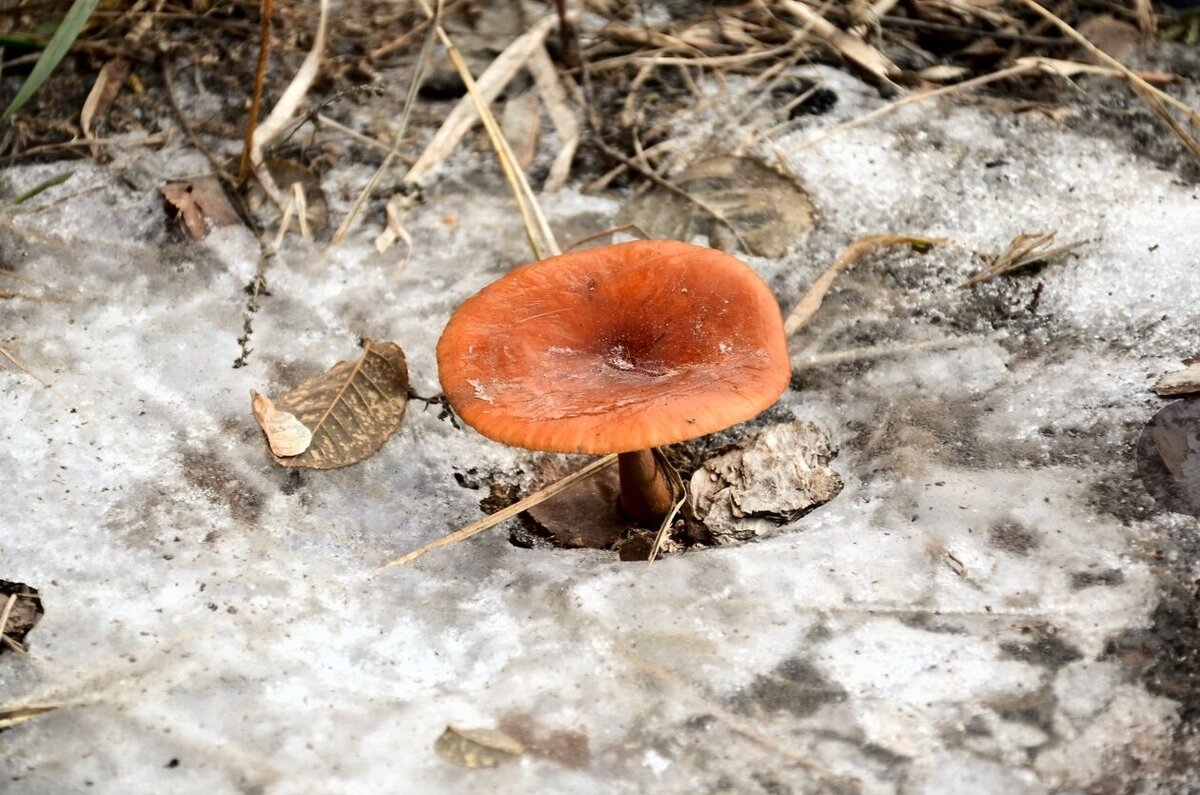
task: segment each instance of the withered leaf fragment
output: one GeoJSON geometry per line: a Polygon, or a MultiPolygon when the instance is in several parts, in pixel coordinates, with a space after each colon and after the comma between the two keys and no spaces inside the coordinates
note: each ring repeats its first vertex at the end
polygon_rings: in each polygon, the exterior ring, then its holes
{"type": "Polygon", "coordinates": [[[472,769],[496,767],[520,756],[526,750],[522,744],[503,732],[492,729],[459,729],[449,725],[435,743],[434,748],[438,755],[447,762],[472,769]]]}
{"type": "MultiPolygon", "coordinates": [[[[400,426],[407,404],[409,382],[405,355],[396,343],[364,340],[362,353],[357,359],[339,362],[325,373],[307,380],[274,401],[273,410],[291,415],[312,433],[311,443],[299,454],[288,456],[275,455],[276,462],[283,466],[319,469],[333,469],[357,463],[373,455],[400,426]]],[[[271,433],[257,411],[256,416],[269,437],[271,433]]]]}
{"type": "Polygon", "coordinates": [[[212,227],[239,224],[239,217],[226,198],[217,177],[206,176],[190,180],[166,183],[160,190],[165,201],[168,217],[177,219],[189,236],[196,240],[204,240],[212,227]]]}
{"type": "Polygon", "coordinates": [[[1200,357],[1183,362],[1187,366],[1183,369],[1166,374],[1157,381],[1153,388],[1154,392],[1161,397],[1173,397],[1200,393],[1200,357]]]}
{"type": "Polygon", "coordinates": [[[272,452],[276,457],[287,457],[299,455],[307,450],[312,440],[312,433],[294,414],[279,411],[268,397],[251,390],[253,414],[265,433],[272,452]]]}

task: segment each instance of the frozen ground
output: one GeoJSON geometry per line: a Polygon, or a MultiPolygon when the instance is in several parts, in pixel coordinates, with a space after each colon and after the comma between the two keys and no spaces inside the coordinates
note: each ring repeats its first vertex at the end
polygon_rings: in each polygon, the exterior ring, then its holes
{"type": "MultiPolygon", "coordinates": [[[[165,229],[157,183],[204,170],[203,161],[178,150],[126,157],[105,169],[73,161],[9,172],[15,193],[69,168],[76,177],[2,220],[0,265],[47,286],[0,279],[0,288],[43,297],[0,301],[1,343],[51,384],[45,388],[11,368],[0,373],[0,577],[38,586],[48,612],[29,638],[31,656],[0,655],[0,706],[61,705],[0,735],[0,791],[25,794],[431,792],[892,793],[1193,792],[1198,786],[1195,581],[1200,575],[1197,521],[1162,513],[1136,483],[1132,446],[1158,405],[1147,385],[1197,346],[1200,190],[1110,139],[1079,135],[1037,115],[921,106],[807,149],[800,146],[814,131],[880,103],[864,85],[827,71],[841,99],[834,111],[777,143],[819,207],[819,226],[780,260],[751,259],[787,308],[851,238],[884,231],[949,235],[961,245],[923,255],[897,251],[870,258],[845,275],[811,325],[794,339],[794,386],[766,419],[809,418],[831,435],[846,488],[835,500],[761,542],[673,556],[649,568],[598,553],[518,549],[501,529],[371,579],[372,567],[479,517],[480,492],[458,486],[456,470],[518,478],[534,459],[454,427],[414,402],[400,432],[371,460],[347,470],[298,474],[273,465],[249,411],[249,389],[276,393],[354,353],[360,336],[396,340],[407,352],[415,390],[435,393],[434,342],[454,305],[527,256],[514,211],[486,156],[466,153],[409,219],[414,255],[373,253],[373,225],[334,251],[292,239],[267,272],[270,291],[254,319],[248,367],[233,369],[259,244],[241,228],[220,229],[197,245],[165,229]],[[1018,233],[1045,230],[1088,241],[1076,258],[967,292],[956,285],[1018,233]],[[431,747],[446,725],[503,727],[532,745],[525,757],[496,770],[466,771],[441,761],[431,747]]],[[[608,227],[621,205],[567,190],[543,200],[563,240],[608,227]]],[[[339,218],[346,198],[331,184],[330,203],[339,218]]],[[[362,166],[337,177],[355,185],[368,174],[362,166]]]]}

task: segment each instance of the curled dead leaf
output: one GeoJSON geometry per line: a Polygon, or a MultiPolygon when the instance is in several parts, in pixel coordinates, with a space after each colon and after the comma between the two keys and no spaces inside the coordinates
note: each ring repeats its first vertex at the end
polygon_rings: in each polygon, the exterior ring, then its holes
{"type": "Polygon", "coordinates": [[[434,747],[439,756],[446,761],[460,766],[474,769],[495,767],[519,757],[526,750],[522,744],[504,732],[492,729],[459,729],[449,725],[435,743],[434,747]]]}
{"type": "Polygon", "coordinates": [[[190,180],[166,183],[160,190],[165,201],[168,217],[177,220],[189,235],[196,240],[202,240],[207,236],[212,227],[239,224],[239,217],[226,198],[220,183],[216,177],[206,176],[190,180]]]}
{"type": "Polygon", "coordinates": [[[255,417],[265,434],[272,452],[276,457],[288,457],[301,454],[309,448],[312,440],[312,432],[294,415],[288,412],[279,411],[269,398],[251,389],[252,409],[255,417]]]}
{"type": "MultiPolygon", "coordinates": [[[[405,355],[396,343],[364,340],[362,353],[357,359],[339,362],[323,374],[307,380],[274,401],[275,419],[282,413],[292,415],[304,428],[311,431],[311,443],[300,453],[289,456],[274,455],[281,466],[326,469],[348,466],[370,457],[399,429],[407,404],[409,382],[405,355]]],[[[261,418],[259,422],[271,438],[261,418]]]]}

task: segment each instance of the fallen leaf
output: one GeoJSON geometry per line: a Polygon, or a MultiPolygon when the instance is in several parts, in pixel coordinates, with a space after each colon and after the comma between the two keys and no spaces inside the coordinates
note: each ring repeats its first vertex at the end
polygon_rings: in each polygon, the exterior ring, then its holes
{"type": "Polygon", "coordinates": [[[268,443],[274,456],[287,457],[298,455],[306,451],[312,442],[312,432],[294,415],[288,412],[279,411],[268,397],[251,390],[252,408],[255,417],[267,437],[268,443]]]}
{"type": "Polygon", "coordinates": [[[434,747],[439,756],[446,761],[460,766],[474,769],[495,767],[519,757],[526,750],[522,744],[504,732],[492,729],[458,729],[449,725],[435,743],[434,747]]]}
{"type": "Polygon", "coordinates": [[[123,57],[116,57],[106,63],[101,69],[82,107],[80,117],[80,126],[85,137],[90,139],[95,137],[92,128],[94,121],[103,117],[118,94],[130,70],[131,62],[123,57]]]}
{"type": "Polygon", "coordinates": [[[720,156],[691,165],[673,183],[695,201],[660,186],[633,200],[628,208],[626,220],[646,230],[652,237],[687,241],[698,234],[707,235],[714,246],[730,250],[734,244],[725,221],[735,231],[752,254],[778,258],[811,230],[814,224],[815,208],[807,193],[795,178],[782,174],[752,157],[720,156]]]}
{"type": "Polygon", "coordinates": [[[765,519],[777,524],[791,522],[837,495],[842,489],[842,479],[828,465],[834,455],[824,434],[812,423],[800,420],[767,427],[743,446],[708,460],[691,477],[690,490],[693,511],[721,544],[757,537],[761,528],[742,520],[749,518],[765,519]]]}
{"type": "Polygon", "coordinates": [[[1170,397],[1200,393],[1200,362],[1190,361],[1184,369],[1167,374],[1161,377],[1153,387],[1153,391],[1161,397],[1170,397]]]}
{"type": "Polygon", "coordinates": [[[239,217],[227,200],[217,177],[207,176],[190,180],[166,183],[160,190],[165,201],[168,217],[178,220],[191,238],[201,240],[207,236],[212,227],[239,224],[239,217]]]}
{"type": "MultiPolygon", "coordinates": [[[[1105,13],[1092,16],[1078,25],[1077,30],[1095,46],[1117,60],[1126,61],[1134,52],[1142,38],[1137,27],[1105,13]]],[[[1082,59],[1091,63],[1104,64],[1097,56],[1085,51],[1079,54],[1082,59]]]]}
{"type": "Polygon", "coordinates": [[[311,444],[300,454],[285,457],[275,456],[276,462],[283,466],[322,469],[338,468],[356,463],[373,455],[400,426],[407,404],[409,382],[405,355],[397,344],[364,340],[362,354],[356,360],[339,362],[325,373],[307,380],[274,401],[276,411],[291,414],[312,433],[311,444]]]}

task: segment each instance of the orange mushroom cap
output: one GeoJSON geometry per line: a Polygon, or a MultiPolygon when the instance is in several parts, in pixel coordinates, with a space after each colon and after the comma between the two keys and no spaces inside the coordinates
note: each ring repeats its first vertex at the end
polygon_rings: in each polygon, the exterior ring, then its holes
{"type": "Polygon", "coordinates": [[[743,262],[725,253],[676,241],[649,240],[613,245],[557,256],[517,268],[465,301],[451,318],[437,345],[438,376],[451,407],[481,434],[509,445],[554,452],[611,453],[646,449],[699,437],[750,419],[774,403],[789,383],[790,369],[780,308],[766,284],[743,262]]]}

